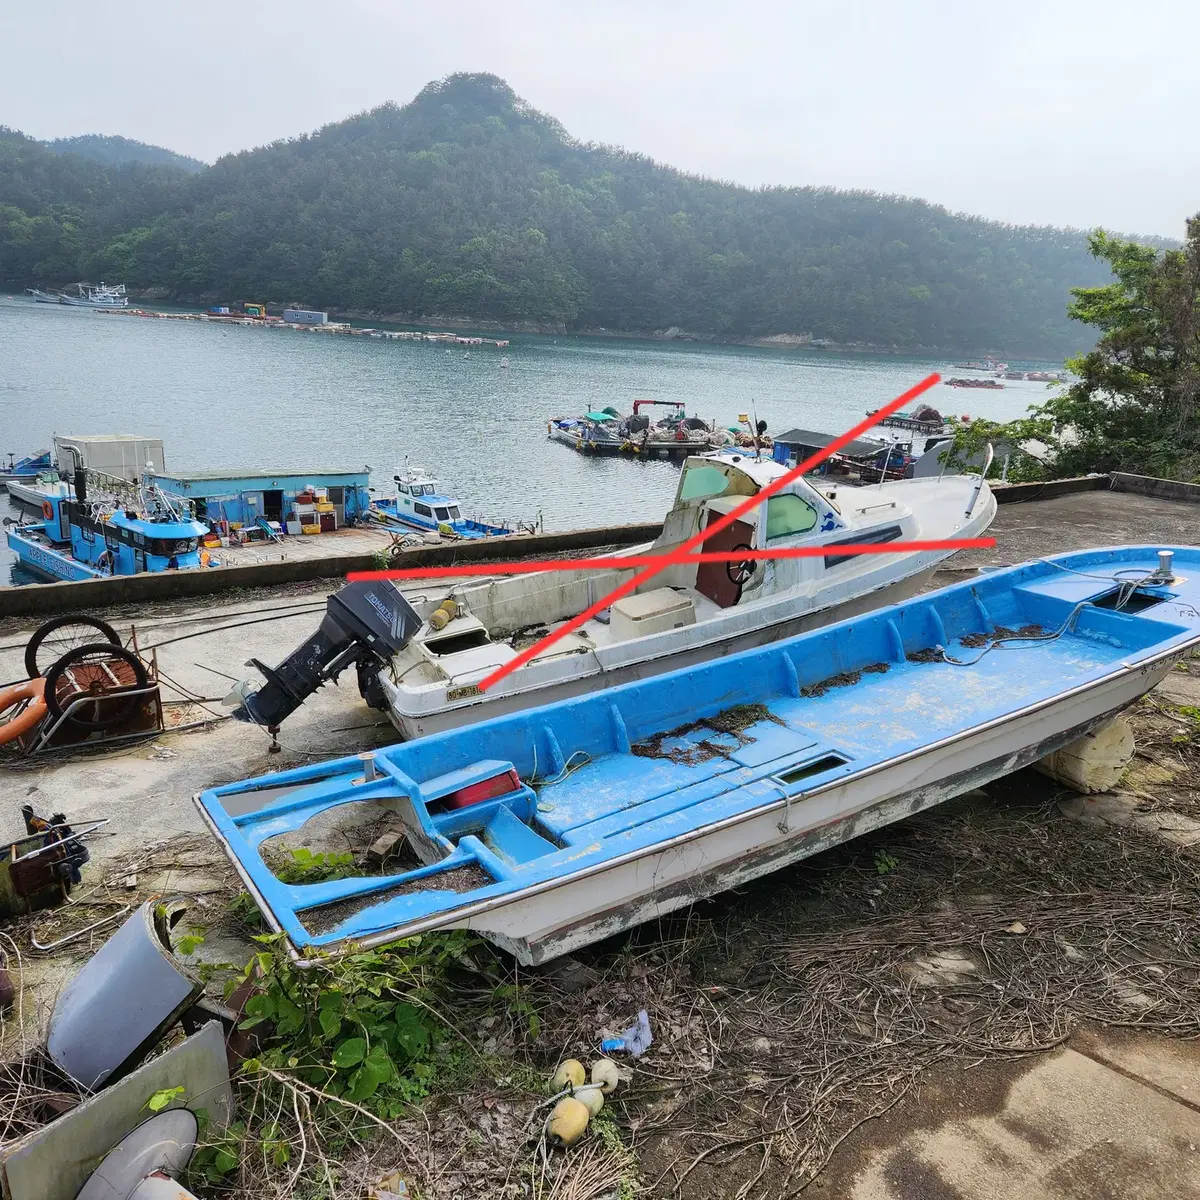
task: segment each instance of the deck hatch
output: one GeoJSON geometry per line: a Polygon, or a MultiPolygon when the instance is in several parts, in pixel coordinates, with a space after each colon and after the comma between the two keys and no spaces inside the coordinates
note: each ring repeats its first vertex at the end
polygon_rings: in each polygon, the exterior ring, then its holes
{"type": "Polygon", "coordinates": [[[1131,614],[1140,612],[1175,598],[1174,594],[1167,592],[1160,592],[1139,588],[1126,598],[1125,603],[1120,603],[1122,597],[1128,591],[1119,587],[1110,590],[1090,602],[1095,607],[1131,614]]]}
{"type": "Polygon", "coordinates": [[[485,629],[477,628],[434,639],[425,638],[424,645],[429,654],[439,656],[458,653],[464,650],[473,649],[490,644],[490,637],[485,629]]]}
{"type": "Polygon", "coordinates": [[[825,773],[838,767],[846,765],[851,761],[848,757],[837,753],[829,753],[820,757],[798,765],[781,772],[774,777],[783,785],[789,786],[825,773]]]}

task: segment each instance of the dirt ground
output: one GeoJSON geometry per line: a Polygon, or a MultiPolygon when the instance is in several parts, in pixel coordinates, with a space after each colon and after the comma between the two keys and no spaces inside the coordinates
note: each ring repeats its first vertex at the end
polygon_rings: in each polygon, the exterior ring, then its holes
{"type": "MultiPolygon", "coordinates": [[[[521,1007],[485,1017],[464,992],[462,1018],[481,1065],[468,1088],[442,1090],[395,1127],[409,1148],[401,1154],[384,1134],[344,1158],[349,1197],[383,1165],[400,1169],[428,1200],[444,1197],[700,1197],[731,1200],[813,1194],[868,1200],[1047,1199],[1200,1195],[1200,1094],[1193,1041],[1200,1036],[1200,872],[1200,661],[1189,661],[1130,713],[1139,753],[1114,794],[1082,800],[1032,770],[536,972],[504,967],[521,1007]],[[607,1106],[617,1132],[552,1160],[539,1160],[531,1135],[539,1097],[531,1085],[566,1055],[594,1059],[599,1039],[625,1027],[645,1007],[656,1037],[607,1106]]],[[[277,755],[260,729],[231,720],[221,700],[252,655],[273,664],[316,628],[330,585],[308,585],[276,592],[102,614],[157,651],[169,698],[189,729],[115,752],[0,766],[4,820],[18,833],[20,803],[79,819],[109,817],[79,896],[109,913],[161,890],[190,892],[200,921],[216,931],[202,953],[229,960],[254,948],[227,916],[236,885],[197,817],[191,795],[212,784],[390,743],[392,726],[360,702],[352,677],[315,695],[284,727],[277,755]]],[[[941,583],[977,566],[1095,544],[1194,542],[1195,507],[1100,491],[999,509],[995,551],[957,557],[941,583]]],[[[32,953],[25,921],[6,930],[20,956],[24,1028],[6,1027],[7,1041],[35,1039],[57,991],[106,935],[102,931],[54,954],[32,953]]],[[[21,677],[21,652],[33,621],[0,627],[0,682],[21,677]]],[[[68,911],[33,924],[43,943],[93,910],[68,911]]]]}

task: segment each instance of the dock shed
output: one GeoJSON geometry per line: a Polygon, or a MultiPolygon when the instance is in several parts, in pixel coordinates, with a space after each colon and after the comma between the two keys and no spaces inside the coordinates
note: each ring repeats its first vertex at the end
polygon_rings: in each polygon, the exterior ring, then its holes
{"type": "MultiPolygon", "coordinates": [[[[793,429],[773,437],[773,459],[785,467],[794,467],[803,459],[823,449],[837,439],[835,435],[800,429],[793,429]]],[[[868,438],[860,438],[847,443],[839,452],[842,456],[860,459],[870,458],[887,448],[889,442],[868,438]]]]}
{"type": "Polygon", "coordinates": [[[327,519],[319,521],[322,531],[359,522],[370,506],[369,469],[354,471],[211,471],[156,473],[146,477],[164,492],[193,502],[198,519],[218,525],[249,527],[258,523],[260,517],[278,527],[298,523],[314,510],[327,519]]]}
{"type": "Polygon", "coordinates": [[[287,308],[283,311],[283,319],[286,323],[309,325],[323,325],[328,323],[328,312],[287,308]]]}

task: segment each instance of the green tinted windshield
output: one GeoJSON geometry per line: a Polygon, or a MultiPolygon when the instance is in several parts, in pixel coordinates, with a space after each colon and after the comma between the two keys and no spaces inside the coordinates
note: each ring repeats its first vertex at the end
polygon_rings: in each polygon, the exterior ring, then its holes
{"type": "Polygon", "coordinates": [[[687,467],[683,477],[680,494],[680,500],[688,500],[700,497],[713,497],[722,495],[729,486],[729,480],[725,473],[712,465],[687,467]]]}
{"type": "Polygon", "coordinates": [[[815,527],[818,514],[814,507],[798,496],[791,494],[784,494],[770,497],[767,502],[767,517],[766,536],[768,540],[789,536],[810,531],[815,527]]]}

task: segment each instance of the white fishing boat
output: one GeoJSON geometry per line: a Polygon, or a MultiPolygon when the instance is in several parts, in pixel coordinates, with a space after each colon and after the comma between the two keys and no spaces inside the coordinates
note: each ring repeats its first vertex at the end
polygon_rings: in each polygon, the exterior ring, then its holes
{"type": "MultiPolygon", "coordinates": [[[[981,476],[964,475],[853,488],[798,479],[704,544],[709,552],[819,545],[832,547],[820,557],[671,566],[486,691],[478,683],[633,575],[633,570],[554,571],[473,581],[450,589],[456,612],[449,622],[432,617],[440,597],[416,606],[425,624],[377,677],[391,721],[409,739],[673,670],[786,637],[915,595],[951,552],[943,550],[877,555],[838,554],[839,544],[974,537],[984,533],[995,515],[995,499],[981,476]]],[[[661,534],[653,543],[632,547],[625,554],[667,553],[788,472],[781,464],[727,451],[688,458],[661,534]]]]}
{"type": "Polygon", "coordinates": [[[93,308],[126,308],[129,303],[124,284],[107,285],[102,282],[97,285],[79,283],[72,286],[74,290],[66,290],[59,292],[48,292],[37,289],[27,289],[36,302],[93,308]]]}

